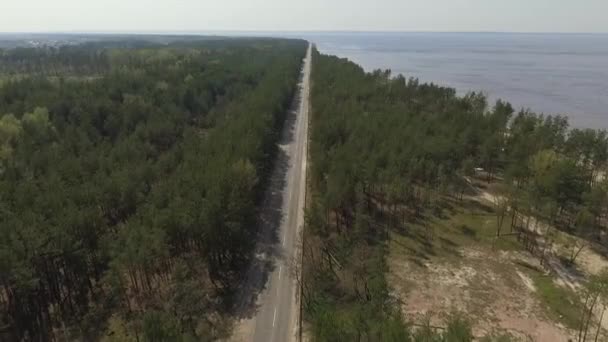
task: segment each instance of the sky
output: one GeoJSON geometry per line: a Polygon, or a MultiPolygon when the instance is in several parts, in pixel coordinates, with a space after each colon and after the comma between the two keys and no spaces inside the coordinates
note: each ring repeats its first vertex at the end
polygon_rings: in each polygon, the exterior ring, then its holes
{"type": "Polygon", "coordinates": [[[249,31],[417,31],[464,32],[468,31],[517,32],[597,32],[608,33],[608,0],[221,0],[217,1],[207,0],[0,0],[0,32],[164,32],[249,31]]]}

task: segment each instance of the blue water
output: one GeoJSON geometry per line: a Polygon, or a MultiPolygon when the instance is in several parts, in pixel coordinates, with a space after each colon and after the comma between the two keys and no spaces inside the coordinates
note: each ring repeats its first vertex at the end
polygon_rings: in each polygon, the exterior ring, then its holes
{"type": "Polygon", "coordinates": [[[572,127],[608,128],[608,34],[515,34],[493,33],[310,33],[302,36],[316,43],[321,52],[349,58],[369,71],[379,68],[392,70],[394,74],[400,73],[407,77],[415,77],[425,82],[433,82],[454,87],[461,93],[469,91],[483,91],[493,101],[498,98],[511,102],[517,109],[524,108],[548,114],[567,114],[572,127]]]}

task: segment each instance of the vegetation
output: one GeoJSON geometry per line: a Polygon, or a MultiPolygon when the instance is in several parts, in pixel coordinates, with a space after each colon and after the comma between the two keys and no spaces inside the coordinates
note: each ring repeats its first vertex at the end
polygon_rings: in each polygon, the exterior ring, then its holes
{"type": "Polygon", "coordinates": [[[167,45],[134,42],[98,43],[58,48],[0,50],[0,72],[5,80],[0,88],[0,340],[44,340],[169,341],[216,339],[225,332],[223,313],[230,307],[231,294],[251,253],[256,230],[255,207],[273,158],[277,136],[296,87],[306,42],[295,40],[235,40],[177,41],[167,45]]]}
{"type": "MultiPolygon", "coordinates": [[[[475,93],[457,97],[455,89],[420,82],[400,76],[392,77],[390,71],[365,72],[353,62],[315,52],[313,58],[313,75],[310,159],[310,194],[304,250],[303,300],[314,341],[352,340],[363,341],[390,340],[394,336],[418,330],[388,322],[403,321],[385,278],[387,245],[392,232],[412,234],[417,226],[426,229],[421,237],[431,247],[436,235],[459,231],[452,236],[438,236],[438,240],[478,231],[477,223],[462,217],[462,226],[434,231],[453,203],[463,203],[464,195],[473,191],[472,176],[481,174],[489,182],[500,180],[503,190],[491,201],[494,207],[488,210],[495,216],[495,237],[479,236],[480,242],[491,240],[496,245],[510,249],[514,241],[503,242],[506,237],[513,236],[537,256],[551,252],[548,227],[555,227],[583,237],[588,241],[601,241],[605,227],[608,187],[604,175],[608,154],[608,136],[605,131],[569,129],[566,117],[539,115],[525,110],[515,113],[510,103],[498,100],[490,110],[484,95],[475,93]],[[537,230],[542,230],[544,238],[538,238],[537,230]]],[[[574,246],[573,263],[578,252],[591,242],[578,242],[583,245],[574,246]]],[[[468,342],[471,336],[446,340],[468,342]]]]}
{"type": "Polygon", "coordinates": [[[567,288],[562,287],[556,284],[550,276],[545,275],[537,270],[529,269],[529,272],[532,278],[543,303],[546,305],[546,311],[554,320],[563,322],[568,328],[577,329],[581,323],[581,308],[578,304],[579,299],[573,291],[567,288]]]}
{"type": "MultiPolygon", "coordinates": [[[[295,40],[247,39],[184,40],[172,39],[162,44],[127,40],[54,48],[0,50],[0,340],[201,341],[227,337],[226,312],[231,308],[233,296],[255,244],[256,208],[273,162],[277,138],[296,87],[306,42],[295,40]]],[[[477,244],[503,250],[528,249],[550,271],[555,261],[552,244],[566,242],[563,267],[574,268],[582,251],[606,245],[608,134],[603,130],[569,129],[567,118],[514,110],[510,104],[499,100],[489,109],[485,95],[472,93],[459,97],[454,89],[391,75],[390,71],[365,72],[353,62],[313,52],[309,188],[303,254],[302,301],[314,341],[471,341],[475,336],[466,313],[452,315],[441,327],[403,317],[386,278],[388,245],[392,242],[403,244],[413,254],[452,253],[455,245],[477,244]],[[489,194],[487,207],[467,197],[480,188],[474,183],[481,178],[500,189],[489,194]]],[[[582,297],[557,286],[542,270],[527,271],[549,311],[577,332],[579,341],[602,335],[595,312],[604,316],[608,279],[603,273],[582,286],[582,297]]],[[[508,341],[508,336],[491,336],[483,340],[508,341]]]]}

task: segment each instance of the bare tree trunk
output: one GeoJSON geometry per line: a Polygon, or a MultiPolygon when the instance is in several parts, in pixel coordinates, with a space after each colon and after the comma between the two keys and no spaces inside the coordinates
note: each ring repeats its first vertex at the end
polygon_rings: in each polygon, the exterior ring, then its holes
{"type": "Polygon", "coordinates": [[[587,245],[584,243],[577,249],[575,253],[575,250],[572,251],[571,256],[569,262],[570,264],[574,264],[575,261],[578,256],[581,252],[587,245]]]}
{"type": "Polygon", "coordinates": [[[517,222],[517,210],[514,208],[512,208],[512,218],[511,222],[510,231],[512,233],[515,226],[517,222]]]}
{"type": "Polygon", "coordinates": [[[591,321],[593,314],[593,310],[597,301],[599,294],[596,294],[594,298],[588,311],[586,324],[585,325],[585,329],[582,342],[586,341],[587,333],[588,333],[589,325],[591,321]]]}
{"type": "Polygon", "coordinates": [[[603,306],[603,308],[599,319],[598,326],[597,328],[595,337],[594,342],[597,342],[598,340],[599,334],[602,326],[601,322],[602,324],[603,317],[606,310],[606,306],[603,306]]]}
{"type": "Polygon", "coordinates": [[[585,315],[588,303],[590,298],[590,294],[588,293],[585,299],[585,303],[584,303],[582,315],[579,328],[577,341],[580,342],[582,337],[582,333],[584,325],[585,315]]]}
{"type": "MultiPolygon", "coordinates": [[[[543,248],[541,252],[541,262],[540,260],[541,265],[544,265],[546,258],[547,247],[552,245],[552,240],[550,240],[547,238],[546,237],[545,242],[543,248]]],[[[549,251],[550,253],[552,248],[550,246],[549,251]]]]}

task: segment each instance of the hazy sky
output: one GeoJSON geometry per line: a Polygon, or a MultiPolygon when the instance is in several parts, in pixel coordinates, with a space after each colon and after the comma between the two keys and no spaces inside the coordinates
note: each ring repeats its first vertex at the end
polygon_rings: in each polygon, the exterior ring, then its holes
{"type": "Polygon", "coordinates": [[[77,31],[193,31],[220,30],[266,30],[277,31],[292,30],[413,31],[505,31],[528,32],[608,32],[608,0],[299,0],[106,0],[0,0],[0,32],[77,31]]]}

